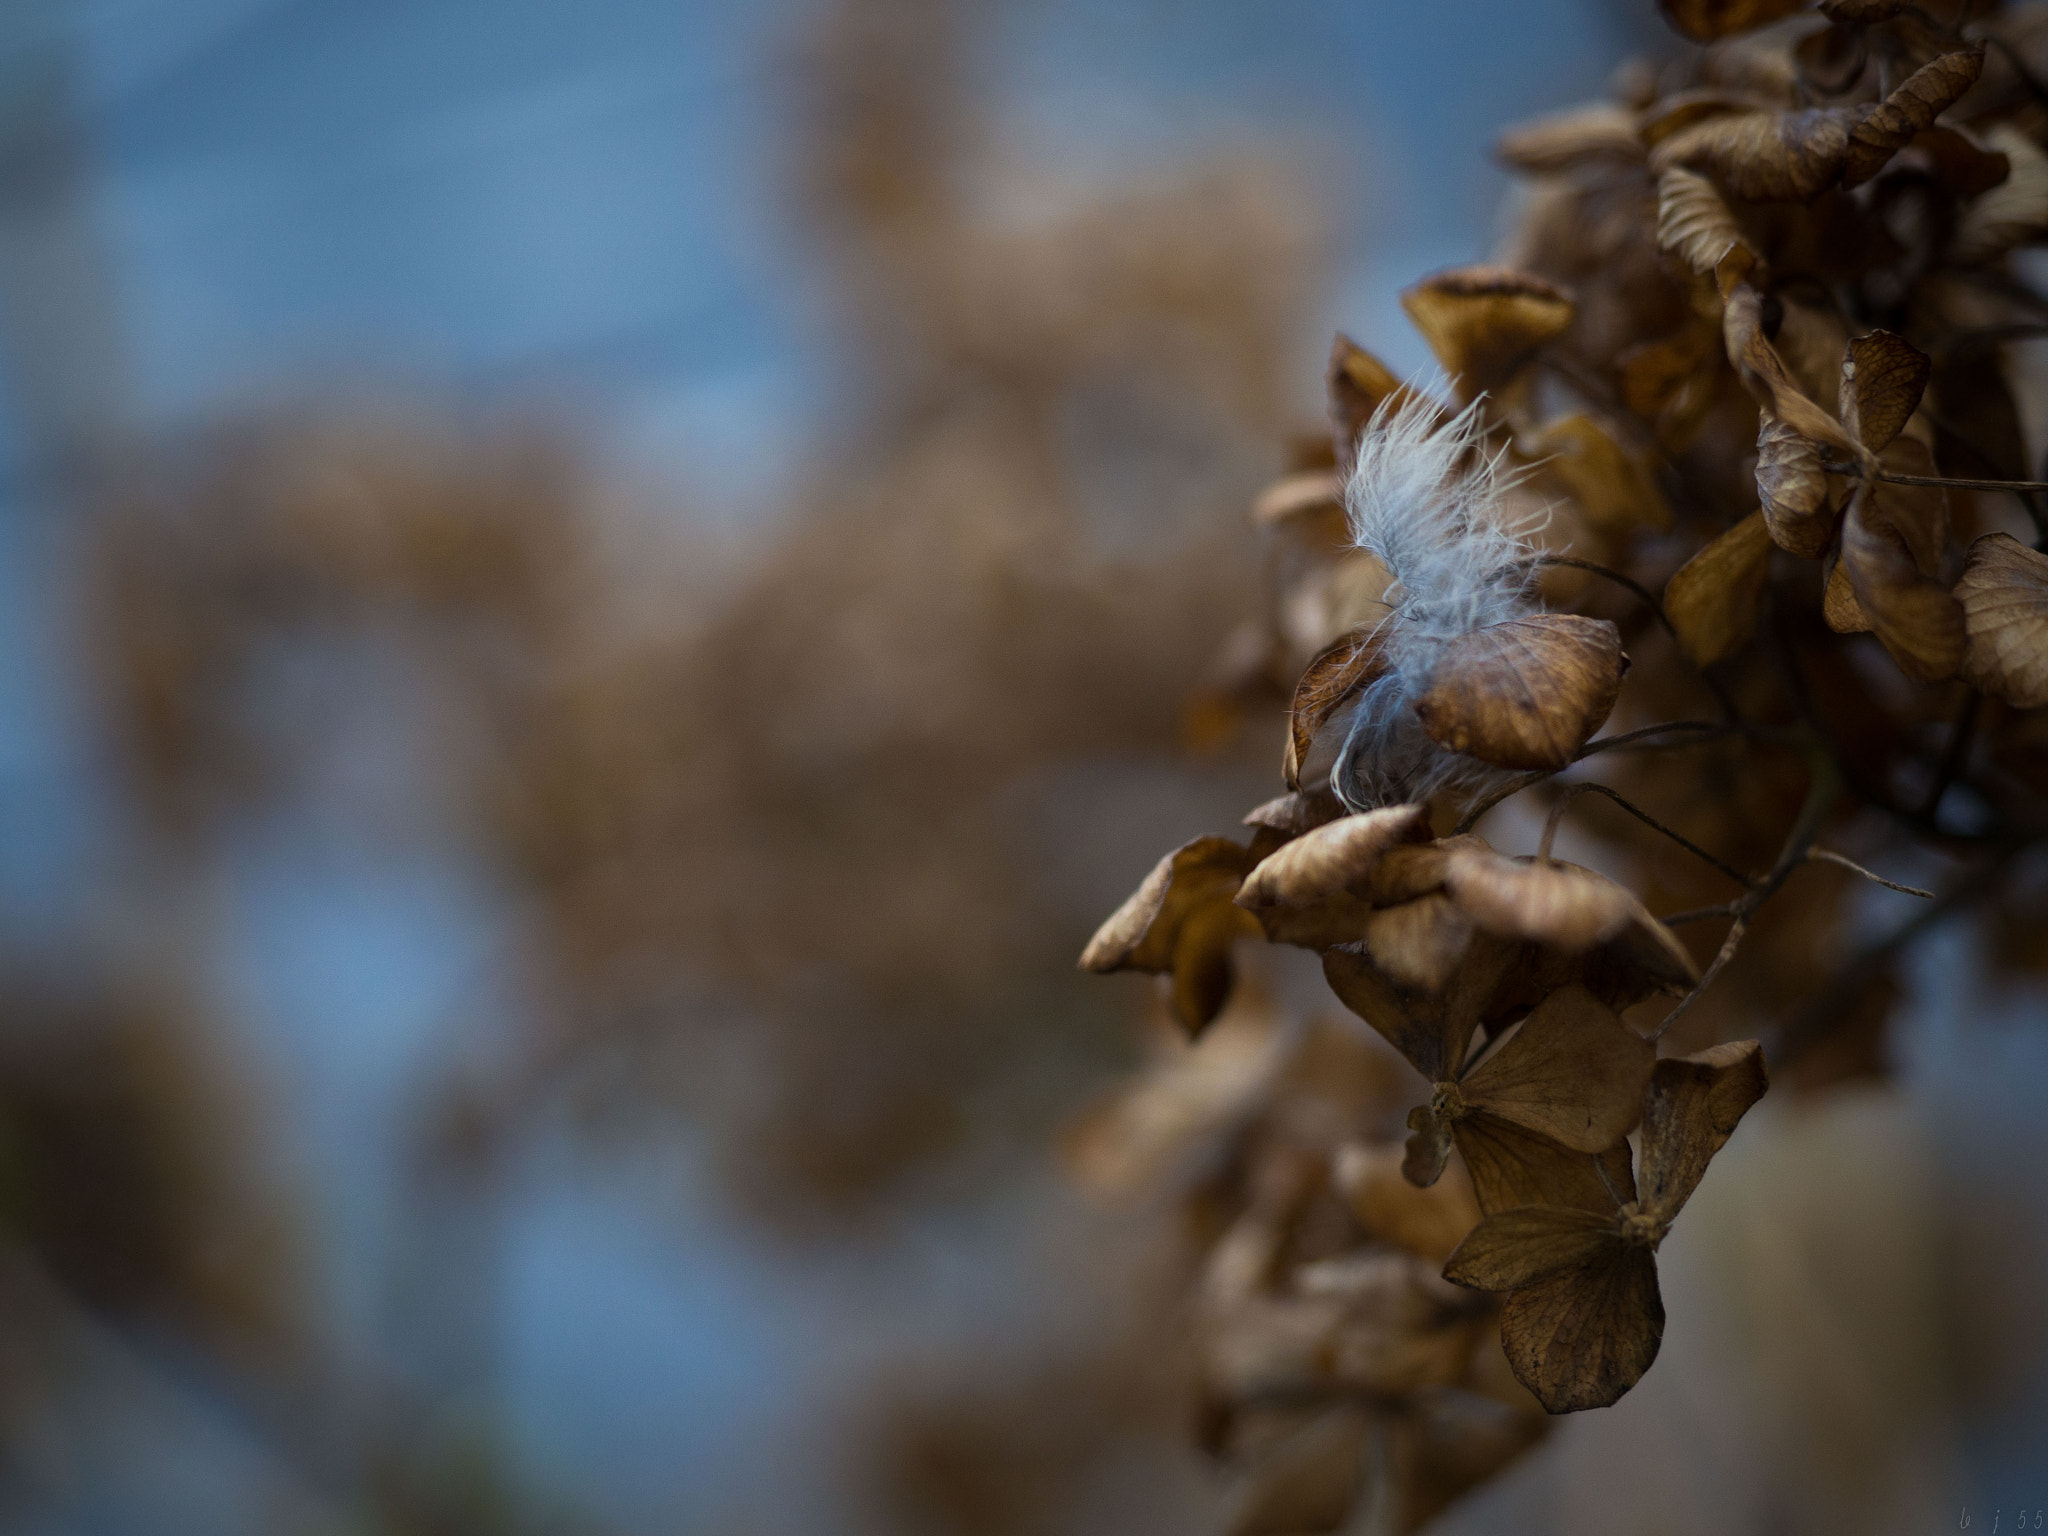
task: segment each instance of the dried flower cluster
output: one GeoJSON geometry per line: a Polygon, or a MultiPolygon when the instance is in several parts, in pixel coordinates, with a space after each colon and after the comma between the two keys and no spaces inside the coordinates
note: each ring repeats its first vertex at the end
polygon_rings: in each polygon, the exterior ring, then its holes
{"type": "Polygon", "coordinates": [[[1614,1404],[1653,1364],[1665,1321],[1653,1255],[1717,1152],[1766,1088],[1765,1056],[1796,1087],[1881,1070],[1886,971],[1902,943],[1966,904],[2013,912],[2007,872],[2043,835],[2048,665],[2048,486],[2031,480],[2019,342],[2048,333],[2048,305],[2014,255],[2048,236],[2048,6],[1942,18],[1895,0],[1664,4],[1668,21],[1701,47],[1662,69],[1625,68],[1614,99],[1510,132],[1499,151],[1529,186],[1500,262],[1436,273],[1403,295],[1453,394],[1438,400],[1340,336],[1330,364],[1331,440],[1309,439],[1252,512],[1273,543],[1267,619],[1234,640],[1202,718],[1246,718],[1265,689],[1287,700],[1282,796],[1246,815],[1247,840],[1205,836],[1169,854],[1087,945],[1084,969],[1157,973],[1177,1021],[1199,1040],[1091,1129],[1083,1169],[1110,1185],[1134,1178],[1133,1147],[1212,1138],[1207,1181],[1176,1186],[1226,1213],[1207,1225],[1197,1312],[1208,1392],[1230,1428],[1215,1444],[1250,1469],[1238,1531],[1332,1530],[1371,1497],[1382,1529],[1410,1529],[1535,1437],[1532,1429],[1452,1462],[1442,1405],[1486,1393],[1513,1416],[1469,1330],[1494,1318],[1511,1375],[1550,1414],[1614,1404]],[[1371,1051],[1370,1035],[1266,1024],[1263,1055],[1238,1042],[1267,1004],[1233,997],[1242,945],[1263,942],[1316,951],[1330,990],[1410,1065],[1406,1149],[1373,1139],[1384,1091],[1345,1106],[1285,1052],[1371,1051]],[[1562,816],[1586,794],[1608,799],[1680,853],[1646,866],[1644,895],[1550,854],[1562,816]],[[1511,857],[1472,829],[1524,791],[1552,797],[1536,852],[1511,857]],[[1932,903],[1896,933],[1858,943],[1854,875],[1932,903]],[[1939,895],[1873,875],[1821,838],[1952,875],[1939,895]]]}

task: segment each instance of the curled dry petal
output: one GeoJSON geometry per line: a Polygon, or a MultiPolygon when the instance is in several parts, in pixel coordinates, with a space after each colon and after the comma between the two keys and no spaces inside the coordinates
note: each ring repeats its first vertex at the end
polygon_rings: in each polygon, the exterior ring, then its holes
{"type": "Polygon", "coordinates": [[[1173,976],[1172,999],[1175,1014],[1191,1032],[1199,1032],[1221,1011],[1232,983],[1230,949],[1238,937],[1258,934],[1258,922],[1231,902],[1249,867],[1250,851],[1226,838],[1199,838],[1163,858],[1137,890],[1099,929],[1081,955],[1080,968],[1101,974],[1126,969],[1173,976]]]}
{"type": "Polygon", "coordinates": [[[1883,100],[1874,104],[1781,111],[1758,110],[1705,116],[1669,133],[1652,151],[1651,166],[1657,172],[1680,165],[1706,172],[1736,197],[1752,202],[1808,202],[1836,184],[1854,187],[1872,176],[1974,83],[1982,67],[1983,50],[1980,46],[1944,54],[1918,69],[1883,100]]]}
{"type": "Polygon", "coordinates": [[[1876,330],[1849,340],[1842,365],[1841,401],[1843,426],[1871,452],[1880,452],[1892,443],[1918,406],[1931,372],[1931,360],[1902,337],[1888,331],[1876,330]]]}
{"type": "Polygon", "coordinates": [[[1616,998],[1627,993],[1630,1002],[1655,989],[1688,985],[1697,977],[1689,957],[1669,929],[1650,915],[1633,895],[1606,877],[1572,864],[1509,859],[1481,845],[1462,847],[1451,854],[1445,872],[1445,888],[1484,933],[1600,960],[1593,972],[1611,970],[1619,974],[1601,977],[1604,985],[1587,984],[1612,1007],[1624,1006],[1616,998]]]}
{"type": "Polygon", "coordinates": [[[1685,653],[1697,666],[1708,666],[1734,651],[1753,634],[1773,542],[1762,511],[1758,510],[1706,546],[1672,576],[1664,592],[1663,605],[1685,653]]]}
{"type": "Polygon", "coordinates": [[[1248,874],[1234,897],[1239,906],[1256,909],[1280,906],[1308,906],[1343,893],[1364,894],[1377,863],[1390,849],[1428,841],[1430,833],[1427,806],[1415,804],[1384,808],[1343,816],[1311,828],[1263,860],[1248,874]]]}
{"type": "Polygon", "coordinates": [[[1695,42],[1706,43],[1759,28],[1805,9],[1810,0],[1658,0],[1659,10],[1672,28],[1695,42]]]}
{"type": "Polygon", "coordinates": [[[1767,1091],[1768,1077],[1759,1042],[1753,1040],[1725,1043],[1695,1054],[1656,1062],[1644,1110],[1641,1150],[1641,1204],[1643,1211],[1664,1224],[1673,1220],[1698,1184],[1711,1158],[1723,1147],[1744,1115],[1767,1091]]]}
{"type": "Polygon", "coordinates": [[[1860,453],[1859,446],[1833,416],[1818,405],[1799,388],[1763,331],[1763,295],[1754,285],[1740,284],[1727,296],[1722,319],[1726,354],[1752,396],[1793,431],[1813,441],[1838,447],[1852,454],[1860,453]]]}
{"type": "Polygon", "coordinates": [[[1677,165],[1666,168],[1658,178],[1658,245],[1695,273],[1712,274],[1731,251],[1739,247],[1747,253],[1748,263],[1744,275],[1760,283],[1763,277],[1757,271],[1761,258],[1747,240],[1716,186],[1707,177],[1677,165]]]}
{"type": "Polygon", "coordinates": [[[1561,175],[1590,160],[1640,161],[1645,151],[1635,130],[1634,115],[1620,107],[1603,102],[1566,111],[1506,130],[1496,144],[1496,156],[1510,168],[1534,175],[1561,175]]]}
{"type": "Polygon", "coordinates": [[[2006,533],[1984,535],[1971,544],[1963,576],[1954,589],[1964,614],[1968,651],[1962,675],[1976,688],[2026,710],[2048,705],[2048,556],[2029,548],[2006,533]]]}
{"type": "Polygon", "coordinates": [[[1454,379],[1463,400],[1501,388],[1540,347],[1566,329],[1574,316],[1573,301],[1563,290],[1542,278],[1501,266],[1479,265],[1441,270],[1402,292],[1402,306],[1441,364],[1454,379]]]}
{"type": "Polygon", "coordinates": [[[1427,733],[1440,744],[1499,767],[1553,770],[1565,766],[1606,718],[1614,704],[1627,663],[1616,627],[1611,622],[1574,615],[1541,614],[1481,628],[1453,640],[1445,649],[1416,708],[1427,733]]]}
{"type": "Polygon", "coordinates": [[[1833,538],[1835,519],[1820,447],[1765,409],[1760,411],[1756,481],[1762,512],[1771,540],[1787,552],[1805,558],[1819,558],[1833,538]]]}
{"type": "Polygon", "coordinates": [[[1844,162],[1842,182],[1845,187],[1855,187],[1880,171],[1896,152],[1912,142],[1916,135],[1932,126],[1937,116],[1975,84],[1983,67],[1984,49],[1982,44],[1941,55],[1922,66],[1860,118],[1853,129],[1844,162]]]}
{"type": "Polygon", "coordinates": [[[1283,778],[1290,789],[1300,791],[1302,768],[1308,760],[1317,734],[1348,699],[1385,670],[1379,627],[1363,624],[1345,633],[1311,660],[1297,684],[1290,708],[1289,728],[1283,762],[1283,778]]]}
{"type": "Polygon", "coordinates": [[[1326,791],[1308,793],[1290,792],[1263,803],[1246,814],[1241,824],[1255,829],[1255,839],[1259,833],[1271,834],[1279,842],[1289,841],[1345,814],[1343,805],[1334,795],[1326,791]]]}

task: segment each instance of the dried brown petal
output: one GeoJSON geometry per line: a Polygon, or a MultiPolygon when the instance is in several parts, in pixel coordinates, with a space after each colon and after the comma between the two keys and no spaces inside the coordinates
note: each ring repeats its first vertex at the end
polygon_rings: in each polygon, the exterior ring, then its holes
{"type": "Polygon", "coordinates": [[[1538,1006],[1513,1035],[1466,1076],[1459,1087],[1466,1104],[1488,1116],[1503,1119],[1586,1154],[1603,1152],[1622,1140],[1639,1117],[1656,1050],[1579,985],[1557,991],[1538,1006]]]}
{"type": "Polygon", "coordinates": [[[1319,826],[1277,849],[1252,870],[1234,897],[1237,906],[1254,912],[1269,939],[1319,950],[1364,938],[1371,905],[1365,894],[1376,863],[1388,850],[1429,839],[1428,813],[1424,806],[1409,805],[1344,816],[1319,826]]]}
{"type": "Polygon", "coordinates": [[[1456,1140],[1479,1205],[1488,1214],[1521,1206],[1550,1205],[1592,1211],[1613,1220],[1621,1203],[1636,1198],[1630,1151],[1626,1141],[1601,1154],[1585,1154],[1503,1121],[1472,1117],[1458,1124],[1456,1140]]]}
{"type": "Polygon", "coordinates": [[[1962,665],[1966,646],[1963,609],[1947,589],[1923,573],[1900,526],[1903,519],[1886,516],[1884,505],[1905,489],[1866,479],[1858,482],[1842,526],[1840,561],[1860,612],[1903,672],[1922,681],[1938,681],[1954,676],[1962,665]]]}
{"type": "Polygon", "coordinates": [[[1631,893],[1606,877],[1572,864],[1512,859],[1487,848],[1466,847],[1452,854],[1445,875],[1446,889],[1485,931],[1502,937],[1552,945],[1575,953],[1610,938],[1638,919],[1642,909],[1631,893]]]}
{"type": "Polygon", "coordinates": [[[1954,591],[1964,611],[1968,650],[1962,675],[1976,688],[2026,710],[2048,705],[2048,556],[2029,548],[2006,533],[1984,535],[1971,544],[1964,572],[1954,591]]]}
{"type": "Polygon", "coordinates": [[[1616,1242],[1582,1269],[1560,1273],[1510,1295],[1502,1311],[1502,1343],[1515,1374],[1551,1414],[1608,1406],[1625,1394],[1655,1362],[1665,1322],[1654,1259],[1648,1249],[1616,1242]]]}
{"type": "Polygon", "coordinates": [[[1362,925],[1363,949],[1386,974],[1400,985],[1431,991],[1441,990],[1464,959],[1475,932],[1473,922],[1444,894],[1437,892],[1369,913],[1362,925]]]}
{"type": "Polygon", "coordinates": [[[1682,164],[1708,173],[1737,197],[1749,202],[1808,202],[1838,181],[1850,144],[1851,128],[1865,109],[1838,107],[1786,112],[1761,110],[1713,115],[1670,134],[1652,152],[1651,167],[1659,173],[1682,164]]]}
{"type": "Polygon", "coordinates": [[[1658,0],[1659,10],[1672,28],[1693,41],[1705,43],[1759,28],[1805,9],[1810,0],[1658,0]]]}
{"type": "Polygon", "coordinates": [[[1388,851],[1403,845],[1429,841],[1428,807],[1413,803],[1338,817],[1306,831],[1251,870],[1236,895],[1237,904],[1252,909],[1276,906],[1307,906],[1345,892],[1362,894],[1377,863],[1388,851]]]}
{"type": "Polygon", "coordinates": [[[1289,731],[1283,762],[1283,778],[1291,790],[1301,790],[1301,769],[1308,759],[1317,733],[1349,698],[1385,670],[1378,627],[1361,625],[1340,636],[1310,662],[1297,683],[1290,709],[1289,731]]]}
{"type": "Polygon", "coordinates": [[[1447,1163],[1452,1144],[1451,1126],[1449,1121],[1435,1112],[1430,1106],[1419,1106],[1411,1110],[1406,1122],[1412,1133],[1405,1144],[1405,1153],[1401,1169],[1404,1179],[1418,1188],[1426,1189],[1436,1184],[1447,1163]]]}
{"type": "Polygon", "coordinates": [[[1100,928],[1081,955],[1080,968],[1100,974],[1127,969],[1174,976],[1173,1001],[1177,1017],[1192,1031],[1199,1031],[1213,1019],[1228,995],[1231,975],[1229,949],[1238,937],[1258,934],[1258,921],[1231,901],[1249,869],[1250,851],[1227,839],[1205,836],[1164,857],[1137,890],[1100,928]]]}
{"type": "Polygon", "coordinates": [[[1717,332],[1703,325],[1692,325],[1671,337],[1640,344],[1623,351],[1616,361],[1623,401],[1628,409],[1654,425],[1659,444],[1671,452],[1681,452],[1692,445],[1710,414],[1718,391],[1718,357],[1723,345],[1717,332]]]}
{"type": "Polygon", "coordinates": [[[1899,335],[1883,330],[1876,330],[1850,340],[1842,364],[1842,419],[1844,427],[1872,453],[1880,452],[1894,440],[1918,406],[1931,371],[1930,359],[1899,335]]]}
{"type": "Polygon", "coordinates": [[[1407,403],[1427,400],[1400,382],[1380,360],[1340,332],[1334,342],[1327,376],[1333,426],[1347,453],[1377,411],[1391,402],[1407,403]]]}
{"type": "Polygon", "coordinates": [[[1240,824],[1273,834],[1282,842],[1294,839],[1345,814],[1344,807],[1334,794],[1321,791],[1312,793],[1290,792],[1263,803],[1246,814],[1240,824]]]}
{"type": "Polygon", "coordinates": [[[1484,1007],[1520,954],[1516,945],[1476,934],[1466,953],[1466,962],[1454,971],[1447,986],[1438,991],[1402,985],[1386,975],[1367,954],[1334,948],[1323,955],[1325,978],[1340,1001],[1375,1028],[1430,1083],[1454,1079],[1484,1007]]]}
{"type": "Polygon", "coordinates": [[[1674,1219],[1700,1181],[1711,1158],[1724,1145],[1745,1113],[1767,1091],[1768,1079],[1760,1045],[1755,1040],[1726,1043],[1689,1056],[1657,1062],[1645,1106],[1641,1144],[1641,1210],[1665,1224],[1674,1219]]]}
{"type": "Polygon", "coordinates": [[[1532,1206],[1511,1209],[1487,1216],[1470,1232],[1444,1266],[1444,1277],[1456,1284],[1489,1291],[1514,1291],[1563,1272],[1568,1273],[1597,1262],[1621,1242],[1615,1216],[1566,1207],[1532,1206]]]}
{"type": "Polygon", "coordinates": [[[1740,284],[1726,298],[1723,319],[1724,342],[1729,360],[1754,398],[1791,429],[1808,439],[1857,453],[1858,445],[1834,417],[1821,408],[1798,387],[1763,331],[1763,294],[1752,285],[1740,284]]]}
{"type": "Polygon", "coordinates": [[[1565,292],[1542,278],[1501,266],[1477,265],[1443,270],[1406,289],[1400,297],[1405,310],[1466,401],[1502,387],[1543,344],[1570,326],[1575,305],[1565,292]]]}
{"type": "Polygon", "coordinates": [[[1479,841],[1468,834],[1463,837],[1442,840],[1438,842],[1394,849],[1385,856],[1374,869],[1367,893],[1375,906],[1390,907],[1441,889],[1451,847],[1479,841]]]}
{"type": "Polygon", "coordinates": [[[1803,558],[1818,558],[1833,539],[1835,520],[1820,447],[1765,410],[1760,411],[1756,481],[1762,512],[1771,540],[1786,551],[1803,558]]]}
{"type": "Polygon", "coordinates": [[[1615,624],[1577,615],[1541,614],[1477,629],[1449,643],[1432,673],[1427,690],[1415,706],[1426,732],[1440,744],[1503,768],[1555,769],[1565,766],[1611,712],[1627,663],[1615,624]]]}
{"type": "Polygon", "coordinates": [[[1709,666],[1734,651],[1754,633],[1761,594],[1768,570],[1772,539],[1762,511],[1757,511],[1707,545],[1672,576],[1664,591],[1663,606],[1685,653],[1697,666],[1709,666]]]}
{"type": "Polygon", "coordinates": [[[1537,453],[1547,456],[1545,468],[1562,482],[1592,527],[1616,537],[1647,527],[1661,532],[1670,529],[1672,511],[1638,461],[1621,447],[1607,429],[1587,415],[1572,414],[1548,426],[1532,445],[1537,453]]]}
{"type": "Polygon", "coordinates": [[[1335,470],[1313,469],[1291,473],[1272,483],[1256,499],[1251,510],[1252,521],[1259,527],[1273,527],[1304,517],[1326,517],[1333,513],[1342,514],[1343,480],[1335,470]]]}
{"type": "Polygon", "coordinates": [[[1361,1227],[1372,1238],[1441,1264],[1477,1222],[1481,1214],[1468,1178],[1455,1169],[1428,1189],[1420,1188],[1401,1175],[1403,1156],[1397,1145],[1350,1143],[1340,1148],[1334,1163],[1334,1181],[1361,1227]]]}
{"type": "Polygon", "coordinates": [[[1857,603],[1847,570],[1840,561],[1840,547],[1838,542],[1827,551],[1823,563],[1823,616],[1830,629],[1839,634],[1869,633],[1871,627],[1870,621],[1857,603]]]}
{"type": "Polygon", "coordinates": [[[1978,79],[1985,59],[1982,44],[1937,57],[1916,71],[1870,110],[1853,128],[1843,166],[1842,185],[1853,188],[1872,176],[1922,131],[1931,127],[1939,113],[1960,98],[1978,79]]]}
{"type": "Polygon", "coordinates": [[[1572,109],[1506,130],[1496,144],[1496,156],[1510,168],[1534,175],[1556,175],[1595,159],[1638,161],[1645,151],[1636,133],[1633,114],[1620,107],[1602,103],[1572,109]]]}
{"type": "Polygon", "coordinates": [[[1763,281],[1756,269],[1762,260],[1746,238],[1720,193],[1709,178],[1675,164],[1658,176],[1658,245],[1695,273],[1711,275],[1730,252],[1739,248],[1748,255],[1743,277],[1759,282],[1763,281]]]}

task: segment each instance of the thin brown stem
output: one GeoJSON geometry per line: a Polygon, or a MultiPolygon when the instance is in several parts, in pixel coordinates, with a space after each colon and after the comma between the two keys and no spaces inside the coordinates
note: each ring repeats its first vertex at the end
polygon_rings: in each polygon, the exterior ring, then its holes
{"type": "Polygon", "coordinates": [[[1826,472],[1850,478],[1864,478],[1901,485],[2001,492],[2024,493],[2048,491],[2048,481],[2002,480],[1898,474],[1880,469],[1870,473],[1860,466],[1829,461],[1821,465],[1826,472]]]}
{"type": "MultiPolygon", "coordinates": [[[[1661,742],[1649,747],[1634,746],[1652,737],[1680,733],[1705,737],[1739,734],[1771,739],[1768,733],[1735,721],[1678,721],[1665,723],[1591,741],[1579,748],[1572,758],[1573,764],[1598,753],[1633,747],[1637,750],[1662,750],[1690,744],[1683,742],[1661,742]]],[[[1468,832],[1489,811],[1521,791],[1555,776],[1560,770],[1538,769],[1516,776],[1481,798],[1468,810],[1455,829],[1457,833],[1468,832]]]]}
{"type": "Polygon", "coordinates": [[[1923,898],[1933,898],[1935,892],[1894,882],[1880,876],[1840,854],[1829,850],[1815,847],[1809,849],[1806,855],[1807,861],[1829,863],[1845,868],[1869,881],[1891,890],[1923,898]]]}
{"type": "Polygon", "coordinates": [[[1568,785],[1548,818],[1538,856],[1539,860],[1548,860],[1553,839],[1564,812],[1573,798],[1583,794],[1598,794],[1612,801],[1647,826],[1714,867],[1746,889],[1755,884],[1752,880],[1710,852],[1649,814],[1606,785],[1589,781],[1580,781],[1568,785]]]}
{"type": "Polygon", "coordinates": [[[1748,929],[1751,917],[1781,888],[1793,872],[1805,862],[1821,827],[1843,784],[1833,759],[1817,739],[1809,743],[1807,754],[1811,776],[1807,796],[1772,869],[1729,906],[1734,922],[1719,951],[1702,978],[1650,1035],[1657,1040],[1699,999],[1732,959],[1748,929]]]}

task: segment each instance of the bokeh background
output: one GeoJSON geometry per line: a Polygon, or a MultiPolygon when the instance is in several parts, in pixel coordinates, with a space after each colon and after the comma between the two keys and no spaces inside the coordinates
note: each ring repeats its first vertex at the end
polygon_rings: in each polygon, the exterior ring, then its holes
{"type": "MultiPolygon", "coordinates": [[[[1197,1532],[1213,1526],[1217,1484],[1192,1447],[1161,1213],[1091,1200],[1056,1155],[1064,1130],[1137,1059],[1143,984],[1077,978],[1073,955],[1158,853],[1272,793],[1272,732],[1218,745],[1187,714],[1258,591],[1246,503],[1320,414],[1322,357],[1341,326],[1404,372],[1429,364],[1395,298],[1420,273],[1487,252],[1509,191],[1487,148],[1505,124],[1597,94],[1624,58],[1672,49],[1651,7],[1624,0],[1440,0],[1428,5],[1131,0],[490,0],[6,0],[0,33],[0,1528],[26,1533],[1197,1532]]],[[[2048,1068],[2041,992],[1973,986],[1972,933],[1942,930],[1909,968],[1895,1082],[1764,1124],[1667,1254],[1668,1361],[1625,1406],[1571,1425],[1449,1521],[1468,1530],[1895,1531],[2048,1504],[2048,1387],[2039,1368],[2048,1068]]]]}

